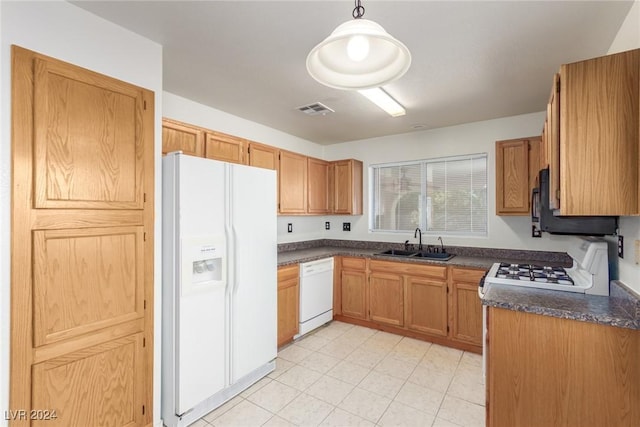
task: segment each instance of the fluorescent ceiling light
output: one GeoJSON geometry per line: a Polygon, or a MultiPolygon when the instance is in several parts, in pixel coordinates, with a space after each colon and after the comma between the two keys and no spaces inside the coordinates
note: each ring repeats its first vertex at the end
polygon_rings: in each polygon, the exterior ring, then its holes
{"type": "Polygon", "coordinates": [[[357,91],[393,117],[401,116],[406,114],[405,109],[396,101],[384,91],[380,87],[369,89],[361,90],[357,91]]]}

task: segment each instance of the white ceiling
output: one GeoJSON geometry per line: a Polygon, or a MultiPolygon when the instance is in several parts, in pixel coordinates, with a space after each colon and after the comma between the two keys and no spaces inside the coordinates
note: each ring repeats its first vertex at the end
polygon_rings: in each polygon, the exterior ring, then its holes
{"type": "Polygon", "coordinates": [[[307,74],[305,64],[307,53],[337,26],[351,17],[354,1],[262,1],[73,1],[76,5],[163,45],[164,90],[212,107],[320,144],[329,144],[408,132],[540,111],[544,109],[550,92],[552,77],[560,65],[605,54],[632,5],[633,1],[388,1],[362,0],[366,18],[378,22],[391,34],[406,44],[412,54],[412,65],[405,76],[383,88],[407,109],[406,116],[391,118],[356,92],[337,90],[322,86],[307,74]],[[336,112],[325,116],[306,116],[295,107],[320,101],[336,112]]]}

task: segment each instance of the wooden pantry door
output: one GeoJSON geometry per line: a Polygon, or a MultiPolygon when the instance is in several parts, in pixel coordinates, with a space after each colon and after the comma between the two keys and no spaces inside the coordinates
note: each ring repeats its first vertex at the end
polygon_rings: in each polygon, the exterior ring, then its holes
{"type": "Polygon", "coordinates": [[[11,327],[10,410],[5,413],[12,426],[34,425],[57,426],[139,426],[152,424],[153,312],[154,92],[18,47],[12,46],[12,154],[11,327]]]}

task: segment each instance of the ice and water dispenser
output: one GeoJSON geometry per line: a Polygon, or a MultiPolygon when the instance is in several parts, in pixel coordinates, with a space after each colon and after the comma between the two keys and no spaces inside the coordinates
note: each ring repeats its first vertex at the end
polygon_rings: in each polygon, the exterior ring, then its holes
{"type": "Polygon", "coordinates": [[[199,237],[197,238],[188,238],[182,239],[182,286],[181,293],[183,296],[199,292],[210,290],[217,285],[221,285],[225,284],[226,278],[225,246],[223,238],[208,237],[210,238],[199,237]]]}

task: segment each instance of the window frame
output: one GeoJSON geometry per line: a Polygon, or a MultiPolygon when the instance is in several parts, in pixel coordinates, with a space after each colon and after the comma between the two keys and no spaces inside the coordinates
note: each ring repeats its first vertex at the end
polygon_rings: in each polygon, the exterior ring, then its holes
{"type": "Polygon", "coordinates": [[[375,171],[382,168],[420,165],[420,199],[419,206],[420,210],[419,225],[423,235],[451,236],[458,237],[483,238],[488,236],[489,226],[489,158],[488,153],[484,152],[462,155],[446,156],[416,160],[370,164],[369,167],[369,204],[368,227],[369,232],[374,233],[405,234],[414,230],[375,229],[376,204],[375,193],[375,171]],[[473,160],[476,159],[484,159],[485,163],[485,186],[486,210],[484,231],[479,232],[461,231],[449,231],[428,230],[427,225],[428,200],[429,196],[427,193],[427,181],[426,177],[428,164],[467,160],[473,160]]]}

